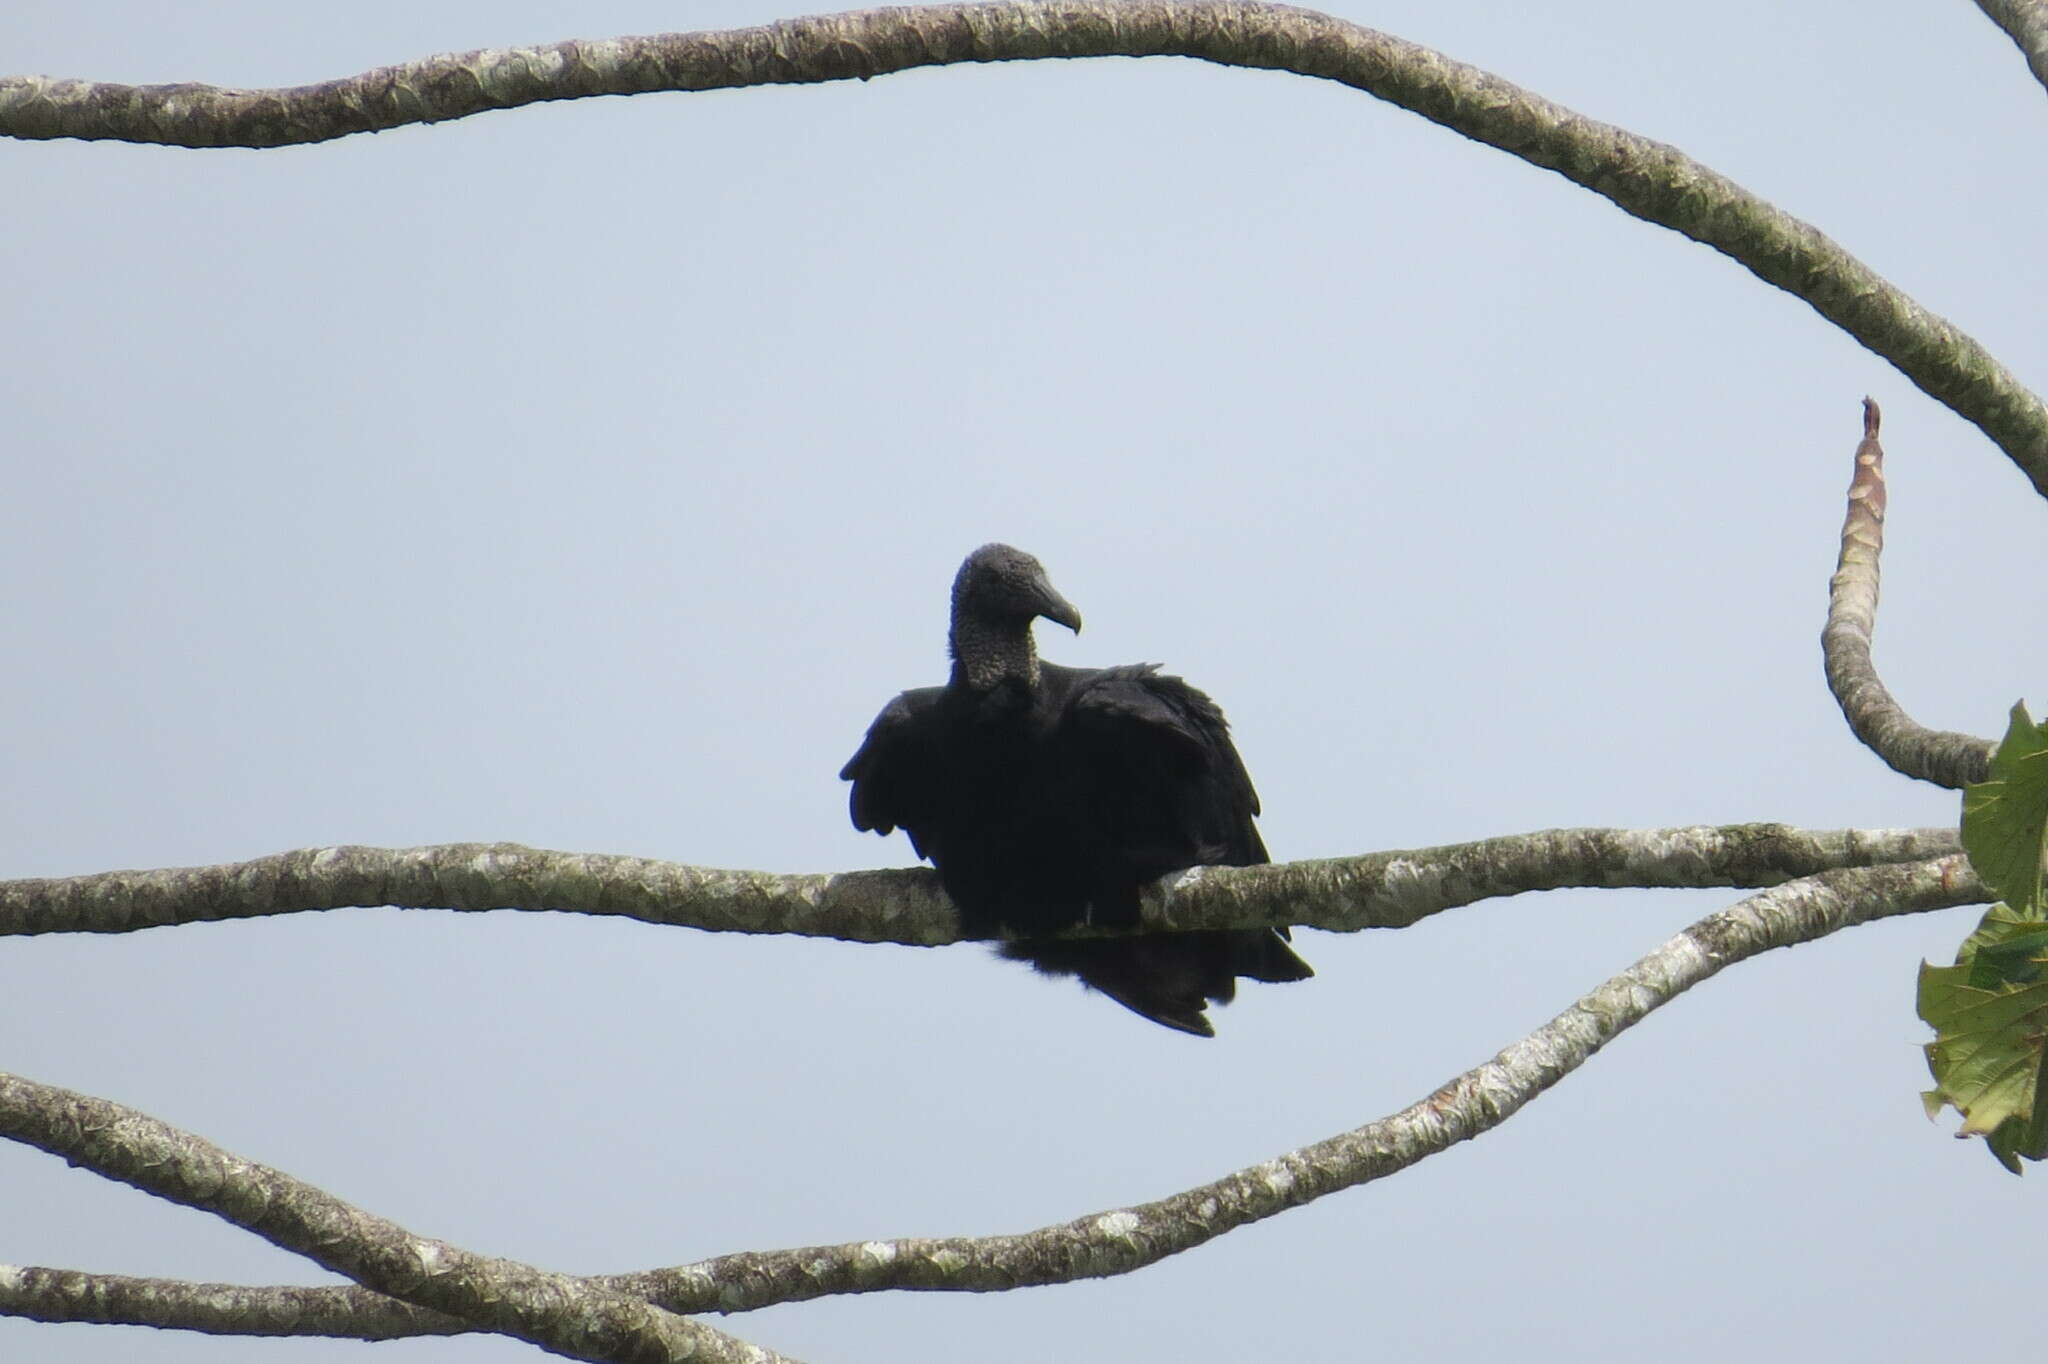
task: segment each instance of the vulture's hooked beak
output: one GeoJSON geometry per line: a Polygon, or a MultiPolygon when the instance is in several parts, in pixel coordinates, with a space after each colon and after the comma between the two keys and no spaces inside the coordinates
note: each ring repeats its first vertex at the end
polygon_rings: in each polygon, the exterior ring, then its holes
{"type": "Polygon", "coordinates": [[[1082,618],[1077,609],[1052,588],[1048,580],[1041,574],[1034,585],[1038,614],[1051,621],[1065,626],[1078,635],[1082,627],[1082,618]]]}

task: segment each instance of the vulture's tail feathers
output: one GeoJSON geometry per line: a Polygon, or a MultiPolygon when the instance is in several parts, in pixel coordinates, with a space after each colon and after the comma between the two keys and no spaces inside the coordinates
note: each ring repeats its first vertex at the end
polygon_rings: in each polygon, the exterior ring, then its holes
{"type": "Polygon", "coordinates": [[[1259,929],[1147,935],[1122,939],[1028,940],[1003,944],[1001,955],[1028,963],[1048,975],[1072,975],[1138,1014],[1170,1028],[1205,1038],[1215,1035],[1205,1012],[1208,1003],[1227,1004],[1234,998],[1238,976],[1266,982],[1288,982],[1312,977],[1313,970],[1290,950],[1281,930],[1259,929]]]}

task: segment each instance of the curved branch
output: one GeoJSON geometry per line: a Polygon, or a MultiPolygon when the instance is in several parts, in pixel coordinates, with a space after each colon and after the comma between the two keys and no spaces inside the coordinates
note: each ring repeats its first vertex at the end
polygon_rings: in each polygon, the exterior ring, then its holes
{"type": "Polygon", "coordinates": [[[1878,599],[1886,497],[1879,429],[1882,415],[1875,401],[1864,398],[1864,434],[1855,451],[1855,471],[1850,485],[1837,570],[1831,579],[1829,609],[1822,637],[1827,682],[1855,736],[1895,770],[1909,777],[1957,790],[1986,780],[1994,743],[1971,735],[1927,729],[1911,719],[1884,686],[1875,668],[1871,645],[1878,599]]]}
{"type": "Polygon", "coordinates": [[[2020,49],[2037,81],[2048,87],[2048,0],[1977,0],[1978,7],[2004,31],[2020,49]]]}
{"type": "Polygon", "coordinates": [[[1914,302],[1817,230],[1766,203],[1671,147],[1598,122],[1426,48],[1314,11],[1244,0],[1006,0],[1002,3],[926,5],[806,17],[755,28],[584,41],[439,56],[291,90],[238,90],[192,84],[137,86],[24,76],[0,79],[0,135],[24,138],[114,139],[195,147],[292,145],[559,99],[862,79],[924,66],[1050,58],[1180,55],[1235,67],[1284,70],[1351,86],[1570,179],[1640,218],[1661,224],[1726,254],[1767,282],[1795,295],[1990,436],[2048,496],[2048,408],[1969,336],[1914,302]]]}
{"type": "Polygon", "coordinates": [[[1655,1009],[1737,961],[1881,918],[1984,902],[1992,898],[1961,854],[1917,863],[1829,872],[1767,890],[1700,920],[1588,994],[1543,1027],[1396,1114],[1175,1195],[1019,1235],[978,1238],[912,1239],[732,1255],[650,1274],[607,1278],[604,1283],[677,1309],[737,1311],[826,1295],[900,1289],[989,1291],[1123,1274],[1335,1192],[1385,1177],[1498,1126],[1655,1009]]]}
{"type": "MultiPolygon", "coordinates": [[[[1399,1113],[1170,1197],[1020,1234],[973,1238],[921,1238],[733,1255],[670,1269],[581,1281],[613,1292],[641,1296],[674,1312],[739,1311],[825,1296],[891,1290],[996,1291],[1126,1273],[1317,1198],[1386,1176],[1496,1127],[1655,1009],[1737,961],[1875,919],[1981,902],[1991,897],[1959,855],[1904,864],[1832,871],[1767,890],[1697,922],[1592,992],[1548,1024],[1399,1113]]],[[[354,1288],[240,1288],[247,1310],[230,1316],[214,1306],[220,1287],[43,1270],[0,1271],[0,1311],[55,1320],[115,1321],[247,1334],[329,1334],[381,1339],[408,1333],[409,1322],[388,1303],[354,1288]]],[[[420,1335],[462,1330],[460,1323],[425,1318],[412,1324],[420,1335]]]]}
{"type": "Polygon", "coordinates": [[[137,1110],[0,1072],[0,1134],[173,1202],[204,1210],[351,1279],[405,1301],[451,1314],[482,1328],[526,1340],[571,1358],[598,1361],[716,1361],[720,1364],[770,1364],[783,1358],[601,1284],[539,1270],[513,1261],[480,1256],[376,1218],[279,1171],[246,1161],[137,1110]]]}
{"type": "MultiPolygon", "coordinates": [[[[119,933],[164,926],[346,907],[548,910],[606,915],[714,931],[777,933],[929,946],[962,941],[957,915],[929,869],[786,875],[700,868],[642,858],[547,851],[500,843],[443,845],[400,850],[353,846],[300,850],[228,865],[0,881],[0,936],[69,932],[119,933]]],[[[1247,868],[1200,867],[1168,878],[1145,893],[1143,930],[1186,930],[1288,924],[1342,931],[1407,926],[1441,910],[1534,890],[1569,888],[1754,888],[1836,868],[1915,861],[1959,848],[1953,829],[1801,831],[1778,823],[1646,830],[1558,829],[1436,848],[1247,868]]]]}

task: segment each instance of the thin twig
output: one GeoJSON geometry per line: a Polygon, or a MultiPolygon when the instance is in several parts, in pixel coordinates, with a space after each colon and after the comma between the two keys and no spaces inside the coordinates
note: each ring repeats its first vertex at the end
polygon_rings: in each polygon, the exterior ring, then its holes
{"type": "Polygon", "coordinates": [[[1868,397],[1864,399],[1864,433],[1855,451],[1855,469],[1849,490],[1837,569],[1831,580],[1829,609],[1822,637],[1827,682],[1855,736],[1896,771],[1913,778],[1954,789],[1985,781],[1994,743],[1971,735],[1927,729],[1910,718],[1885,687],[1875,668],[1871,645],[1878,600],[1886,498],[1878,405],[1868,397]]]}

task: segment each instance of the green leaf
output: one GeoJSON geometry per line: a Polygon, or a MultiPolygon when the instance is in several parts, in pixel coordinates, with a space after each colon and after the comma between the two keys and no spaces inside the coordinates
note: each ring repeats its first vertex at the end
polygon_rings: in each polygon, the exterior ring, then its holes
{"type": "Polygon", "coordinates": [[[2023,702],[2013,707],[2007,733],[1991,760],[1989,780],[1965,789],[1961,840],[1978,874],[1999,896],[2021,914],[2043,921],[2042,886],[2044,831],[2048,831],[2048,734],[2031,721],[2023,702]]]}
{"type": "Polygon", "coordinates": [[[1952,1105],[1963,1117],[1958,1136],[1983,1136],[1992,1155],[2011,1172],[2020,1173],[2021,1161],[2048,1158],[2048,964],[2048,907],[2043,898],[2044,848],[2048,848],[2048,732],[2034,724],[2022,703],[2013,707],[2007,732],[1990,763],[1988,780],[1965,790],[1961,840],[1977,872],[2001,897],[1959,949],[1954,967],[1921,966],[1917,1010],[1937,1035],[1925,1050],[1936,1087],[1922,1095],[1931,1116],[1952,1105]]]}
{"type": "Polygon", "coordinates": [[[1945,1103],[1964,1116],[1959,1134],[1984,1136],[1993,1156],[2016,1174],[2022,1157],[2037,1160],[2048,1154],[2048,1086],[2041,1083],[2048,1046],[2048,938],[2040,923],[2002,903],[1993,906],[1959,952],[1956,965],[1942,968],[1922,963],[1918,992],[1918,1013],[1938,1034],[1925,1050],[1936,1087],[1923,1096],[1931,1116],[1945,1103]]]}

